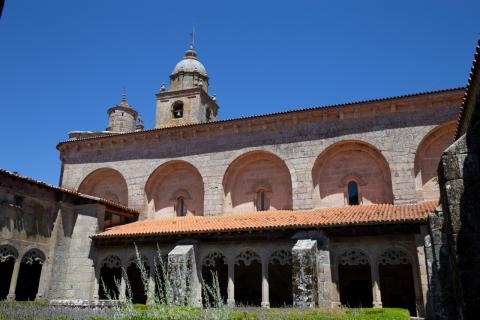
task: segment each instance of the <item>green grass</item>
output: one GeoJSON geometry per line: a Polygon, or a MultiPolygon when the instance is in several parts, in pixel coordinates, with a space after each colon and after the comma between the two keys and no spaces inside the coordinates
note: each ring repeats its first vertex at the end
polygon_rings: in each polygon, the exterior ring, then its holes
{"type": "Polygon", "coordinates": [[[388,308],[381,309],[375,308],[354,309],[342,308],[317,308],[313,309],[291,308],[272,308],[268,309],[262,308],[237,308],[224,310],[223,316],[218,317],[216,309],[205,309],[190,307],[165,307],[161,312],[157,312],[155,317],[150,315],[149,308],[143,305],[135,305],[136,314],[132,317],[124,318],[124,320],[144,320],[163,319],[167,320],[174,319],[229,319],[238,320],[245,319],[272,320],[276,319],[293,320],[391,320],[409,320],[409,314],[408,310],[388,308]]]}

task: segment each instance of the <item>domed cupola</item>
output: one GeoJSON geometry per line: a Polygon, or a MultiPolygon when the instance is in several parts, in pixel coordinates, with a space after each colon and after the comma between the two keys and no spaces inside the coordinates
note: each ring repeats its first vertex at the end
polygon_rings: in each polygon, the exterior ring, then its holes
{"type": "Polygon", "coordinates": [[[198,60],[197,55],[191,44],[189,48],[185,53],[184,57],[181,61],[177,63],[171,74],[172,76],[179,73],[184,72],[194,73],[198,73],[204,76],[204,77],[208,77],[206,70],[203,64],[198,60]]]}
{"type": "Polygon", "coordinates": [[[200,62],[194,49],[192,35],[192,41],[182,60],[178,62],[170,75],[170,87],[168,90],[165,84],[161,84],[160,91],[156,94],[157,100],[156,125],[157,128],[216,121],[219,108],[217,104],[216,97],[208,95],[208,83],[209,79],[204,65],[200,62]]]}
{"type": "Polygon", "coordinates": [[[208,75],[205,67],[199,60],[195,51],[191,43],[189,49],[185,53],[183,59],[177,63],[170,76],[170,91],[180,90],[198,87],[202,87],[208,93],[208,75]]]}

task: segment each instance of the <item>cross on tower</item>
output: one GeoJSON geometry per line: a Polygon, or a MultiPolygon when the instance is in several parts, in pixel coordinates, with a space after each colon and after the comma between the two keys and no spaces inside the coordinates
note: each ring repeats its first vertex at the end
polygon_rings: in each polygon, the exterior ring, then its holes
{"type": "Polygon", "coordinates": [[[192,28],[192,32],[190,34],[190,45],[193,49],[195,42],[194,44],[195,40],[195,31],[193,26],[192,28]]]}

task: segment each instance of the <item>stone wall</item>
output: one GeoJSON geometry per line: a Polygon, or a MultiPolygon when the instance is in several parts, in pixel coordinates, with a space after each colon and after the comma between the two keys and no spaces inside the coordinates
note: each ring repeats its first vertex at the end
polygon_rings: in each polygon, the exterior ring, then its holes
{"type": "MultiPolygon", "coordinates": [[[[204,215],[223,214],[227,197],[223,184],[227,170],[235,160],[249,152],[259,150],[270,153],[284,162],[290,174],[292,189],[292,209],[312,209],[315,205],[315,183],[311,173],[316,161],[329,146],[339,142],[366,143],[384,158],[389,167],[393,202],[398,204],[417,202],[417,197],[414,162],[416,152],[421,142],[432,130],[456,118],[462,95],[462,90],[456,90],[375,102],[346,105],[341,107],[323,108],[254,118],[156,130],[64,143],[58,146],[63,164],[62,187],[78,188],[84,179],[95,170],[107,167],[117,170],[124,178],[128,186],[128,205],[146,212],[147,204],[145,190],[147,180],[157,168],[171,160],[182,160],[189,163],[199,171],[204,184],[204,215]]],[[[327,205],[343,206],[345,201],[342,187],[337,187],[335,200],[327,205]]],[[[347,176],[349,165],[355,165],[355,160],[345,163],[347,176]]],[[[336,185],[341,185],[344,181],[331,181],[336,185]]],[[[368,182],[368,178],[358,177],[368,182]]],[[[255,197],[251,194],[252,204],[255,197]]],[[[369,188],[368,184],[360,188],[369,188]]],[[[386,201],[382,198],[375,201],[386,201]]]]}
{"type": "Polygon", "coordinates": [[[105,216],[105,205],[99,203],[95,200],[66,192],[54,187],[47,186],[40,182],[35,182],[28,178],[19,178],[13,174],[2,172],[0,182],[0,249],[7,248],[14,252],[15,266],[11,275],[10,288],[8,298],[15,299],[16,286],[22,261],[34,251],[41,265],[38,291],[36,295],[36,299],[51,299],[90,300],[94,299],[95,285],[94,250],[90,237],[101,229],[105,216]]]}
{"type": "Polygon", "coordinates": [[[432,319],[476,319],[480,313],[480,278],[477,273],[480,268],[480,207],[478,203],[480,196],[480,127],[478,123],[472,127],[443,153],[439,170],[439,179],[442,204],[442,208],[430,217],[430,228],[432,247],[430,257],[432,284],[429,296],[429,308],[432,319]]]}

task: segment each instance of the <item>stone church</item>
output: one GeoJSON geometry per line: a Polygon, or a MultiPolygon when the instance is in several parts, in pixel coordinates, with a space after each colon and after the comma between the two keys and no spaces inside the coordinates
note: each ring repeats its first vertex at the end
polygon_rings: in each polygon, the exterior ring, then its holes
{"type": "Polygon", "coordinates": [[[151,292],[158,292],[162,284],[158,281],[159,265],[166,265],[176,303],[202,305],[202,283],[209,283],[216,273],[222,298],[230,305],[329,307],[344,305],[355,307],[400,307],[409,309],[412,315],[424,316],[431,284],[428,254],[429,217],[439,204],[438,164],[443,151],[453,142],[465,88],[450,89],[229,119],[218,120],[220,109],[215,96],[208,94],[210,77],[192,45],[170,74],[170,86],[162,84],[156,96],[156,128],[144,129],[138,113],[124,95],[119,103],[108,109],[108,123],[105,131],[71,131],[68,139],[57,144],[61,160],[60,187],[54,186],[0,169],[0,299],[68,301],[78,303],[95,303],[111,296],[123,299],[129,286],[134,303],[153,303],[151,292]],[[137,262],[137,252],[149,276],[145,291],[137,262]]]}

